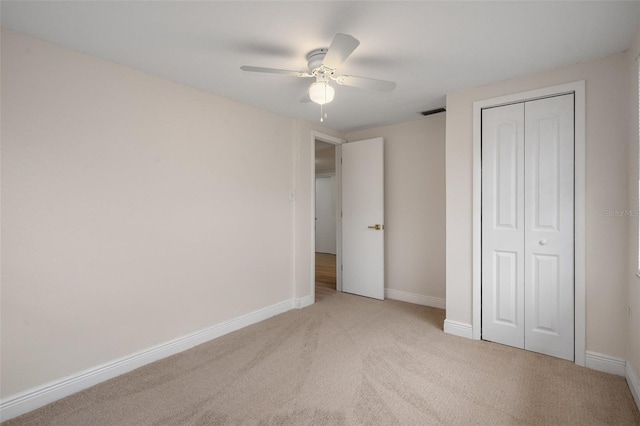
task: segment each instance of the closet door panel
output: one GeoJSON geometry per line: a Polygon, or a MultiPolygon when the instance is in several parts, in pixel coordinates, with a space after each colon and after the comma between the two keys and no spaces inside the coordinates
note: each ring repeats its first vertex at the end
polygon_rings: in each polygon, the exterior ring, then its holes
{"type": "Polygon", "coordinates": [[[525,349],[572,360],[574,356],[574,145],[573,94],[525,102],[525,234],[525,349]]]}
{"type": "Polygon", "coordinates": [[[483,110],[482,151],[482,188],[483,196],[482,219],[482,338],[488,340],[520,348],[524,347],[524,147],[524,104],[518,104],[483,110]]]}

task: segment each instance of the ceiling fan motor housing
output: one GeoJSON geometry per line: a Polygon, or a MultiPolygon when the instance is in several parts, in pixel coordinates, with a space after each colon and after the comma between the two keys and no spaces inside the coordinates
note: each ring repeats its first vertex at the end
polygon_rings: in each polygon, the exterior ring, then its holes
{"type": "Polygon", "coordinates": [[[321,68],[324,58],[328,52],[328,48],[320,48],[312,51],[308,53],[306,58],[308,63],[309,70],[313,72],[315,69],[321,68]]]}

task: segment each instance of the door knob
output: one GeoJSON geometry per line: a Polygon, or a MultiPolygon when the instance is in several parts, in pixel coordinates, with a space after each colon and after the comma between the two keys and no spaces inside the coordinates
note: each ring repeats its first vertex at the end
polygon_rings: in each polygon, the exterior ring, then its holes
{"type": "Polygon", "coordinates": [[[539,245],[545,245],[547,244],[547,240],[543,239],[539,241],[539,245]]]}
{"type": "Polygon", "coordinates": [[[377,224],[375,225],[368,226],[369,230],[370,229],[380,230],[383,229],[383,225],[377,224]]]}

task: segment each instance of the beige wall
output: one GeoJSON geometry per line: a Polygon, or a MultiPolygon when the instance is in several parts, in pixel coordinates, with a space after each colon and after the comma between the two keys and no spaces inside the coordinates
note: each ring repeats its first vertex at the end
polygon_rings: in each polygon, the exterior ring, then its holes
{"type": "Polygon", "coordinates": [[[624,358],[628,323],[626,309],[628,278],[624,272],[628,261],[628,219],[604,216],[605,210],[624,209],[628,203],[627,117],[628,81],[625,77],[625,54],[618,54],[607,58],[447,95],[446,156],[446,229],[447,319],[468,324],[472,323],[472,105],[474,101],[586,79],[586,254],[587,258],[586,307],[586,349],[624,358]]]}
{"type": "Polygon", "coordinates": [[[445,219],[444,202],[445,198],[444,171],[445,114],[437,114],[414,121],[349,133],[346,139],[353,141],[383,136],[385,143],[385,279],[387,288],[429,297],[445,299],[445,219]]]}
{"type": "MultiPolygon", "coordinates": [[[[638,147],[639,141],[638,126],[638,65],[636,59],[640,53],[640,29],[639,29],[627,54],[626,63],[629,87],[628,91],[629,101],[628,137],[629,145],[628,149],[629,169],[628,179],[629,191],[628,209],[637,212],[639,208],[638,201],[638,147]]],[[[636,375],[640,374],[640,279],[635,275],[638,271],[638,217],[628,217],[629,227],[629,258],[626,278],[628,282],[628,302],[632,312],[629,319],[628,336],[627,359],[636,375]]]]}
{"type": "Polygon", "coordinates": [[[295,185],[299,134],[308,135],[308,125],[17,34],[2,31],[2,193],[2,329],[2,398],[49,382],[294,297],[295,205],[288,198],[295,185]]]}
{"type": "Polygon", "coordinates": [[[274,304],[310,295],[311,254],[312,130],[342,138],[344,134],[315,124],[286,118],[5,30],[2,34],[2,297],[1,398],[5,397],[274,304]],[[292,192],[297,202],[288,200],[292,192]]]}

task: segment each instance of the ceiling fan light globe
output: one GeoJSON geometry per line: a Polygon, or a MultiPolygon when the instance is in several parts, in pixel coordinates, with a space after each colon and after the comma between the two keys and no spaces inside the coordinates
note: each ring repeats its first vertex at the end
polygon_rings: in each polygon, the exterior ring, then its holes
{"type": "Polygon", "coordinates": [[[330,86],[327,82],[320,81],[311,84],[309,88],[309,96],[312,101],[318,104],[322,105],[331,102],[334,98],[335,92],[334,88],[330,86]]]}

